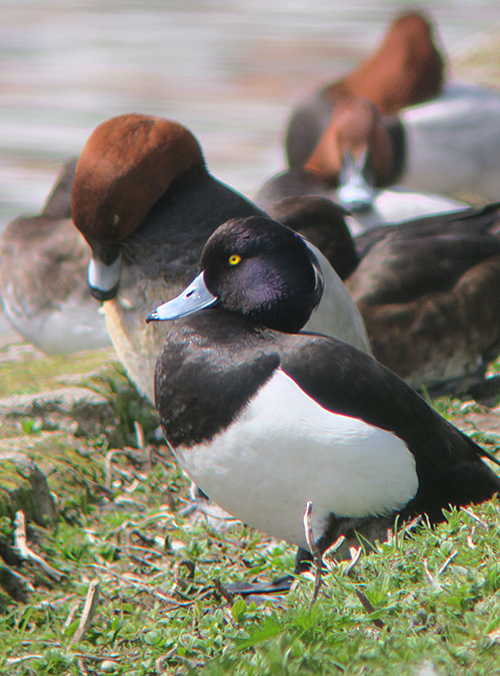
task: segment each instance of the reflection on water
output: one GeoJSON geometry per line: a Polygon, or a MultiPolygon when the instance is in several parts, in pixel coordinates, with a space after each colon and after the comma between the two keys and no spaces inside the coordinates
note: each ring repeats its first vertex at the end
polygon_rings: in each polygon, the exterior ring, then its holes
{"type": "MultiPolygon", "coordinates": [[[[183,122],[199,137],[212,173],[250,196],[269,174],[282,167],[280,137],[290,105],[310,89],[352,65],[377,44],[390,18],[405,4],[388,0],[344,1],[336,0],[152,0],[79,0],[2,0],[0,7],[0,227],[21,212],[38,211],[51,185],[62,159],[78,153],[88,135],[99,122],[113,115],[132,111],[163,115],[183,122]]],[[[439,34],[448,51],[461,48],[469,35],[489,29],[500,19],[498,0],[431,0],[427,3],[439,25],[439,34]]]]}

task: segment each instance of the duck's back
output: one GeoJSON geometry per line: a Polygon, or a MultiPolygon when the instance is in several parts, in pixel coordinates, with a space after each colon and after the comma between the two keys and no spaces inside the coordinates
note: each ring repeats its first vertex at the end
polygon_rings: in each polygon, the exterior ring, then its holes
{"type": "Polygon", "coordinates": [[[0,285],[3,309],[12,325],[28,341],[47,354],[75,352],[109,346],[110,342],[104,319],[99,312],[99,305],[90,295],[87,283],[87,270],[90,259],[90,251],[85,241],[72,223],[70,195],[77,160],[69,160],[65,165],[40,214],[32,217],[18,217],[7,226],[0,239],[0,285]]]}
{"type": "Polygon", "coordinates": [[[413,106],[401,111],[400,116],[405,128],[407,149],[406,158],[406,169],[400,184],[415,190],[439,192],[449,194],[461,191],[476,192],[488,201],[498,199],[500,192],[500,91],[465,83],[449,82],[444,85],[443,92],[436,98],[421,105],[413,106]]]}

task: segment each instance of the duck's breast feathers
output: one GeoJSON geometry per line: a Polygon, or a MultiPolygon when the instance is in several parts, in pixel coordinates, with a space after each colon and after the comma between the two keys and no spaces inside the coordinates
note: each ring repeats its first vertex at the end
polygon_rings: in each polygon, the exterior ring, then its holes
{"type": "Polygon", "coordinates": [[[211,497],[245,522],[278,537],[306,547],[302,521],[305,505],[311,499],[313,503],[313,526],[316,538],[323,533],[332,514],[341,517],[360,517],[392,514],[402,509],[416,494],[418,487],[414,458],[401,440],[394,435],[355,418],[330,412],[319,405],[297,385],[293,379],[280,369],[275,369],[270,378],[263,383],[230,424],[208,442],[188,447],[183,445],[175,451],[183,467],[211,497]]]}
{"type": "Polygon", "coordinates": [[[155,376],[155,398],[162,425],[170,442],[175,446],[182,443],[188,446],[208,440],[228,426],[255,393],[279,366],[280,359],[278,353],[269,341],[262,340],[261,335],[245,317],[217,310],[217,322],[213,311],[204,310],[178,322],[168,334],[165,345],[158,357],[155,376]]]}
{"type": "Polygon", "coordinates": [[[78,163],[72,193],[72,213],[75,224],[90,244],[100,242],[109,245],[121,241],[138,227],[156,202],[165,192],[175,178],[194,166],[204,164],[201,148],[193,134],[180,124],[159,118],[143,115],[129,114],[113,118],[99,125],[91,135],[85,145],[78,163]]]}

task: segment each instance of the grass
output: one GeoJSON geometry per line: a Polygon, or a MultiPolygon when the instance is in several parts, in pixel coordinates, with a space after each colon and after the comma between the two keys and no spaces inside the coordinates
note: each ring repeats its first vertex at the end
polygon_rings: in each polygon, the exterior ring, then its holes
{"type": "MultiPolygon", "coordinates": [[[[72,524],[61,518],[53,531],[33,527],[34,547],[67,577],[57,585],[26,564],[22,571],[35,587],[28,605],[7,603],[0,618],[0,672],[12,674],[61,674],[102,673],[102,664],[112,672],[134,675],[166,674],[415,674],[426,663],[431,663],[436,674],[500,674],[500,507],[497,500],[467,511],[452,511],[443,524],[433,530],[424,525],[404,538],[399,534],[362,557],[348,576],[344,564],[330,563],[318,603],[309,611],[312,582],[303,575],[292,593],[258,606],[240,599],[231,604],[217,593],[212,580],[227,581],[280,575],[293,568],[293,550],[237,523],[216,534],[205,521],[180,517],[174,510],[185,502],[186,482],[172,463],[158,463],[147,476],[125,464],[118,464],[113,484],[114,500],[85,505],[72,524]],[[100,601],[93,622],[80,643],[70,644],[78,626],[88,585],[96,577],[100,583],[100,601]],[[357,594],[362,591],[374,610],[370,612],[363,606],[357,594]]],[[[0,525],[5,538],[11,536],[12,522],[4,518],[0,525]]],[[[105,456],[92,457],[97,471],[105,456]]]]}
{"type": "MultiPolygon", "coordinates": [[[[28,533],[30,546],[65,576],[57,583],[30,562],[13,568],[22,578],[27,602],[16,602],[4,592],[0,593],[0,673],[11,674],[195,674],[212,675],[315,674],[446,674],[474,676],[500,673],[500,506],[496,500],[470,509],[450,512],[443,524],[432,530],[423,524],[409,534],[393,536],[369,553],[365,552],[348,575],[345,563],[329,562],[320,596],[312,610],[308,609],[313,581],[302,575],[290,594],[256,604],[239,599],[228,600],[218,592],[213,580],[223,582],[276,577],[293,570],[294,549],[235,522],[216,532],[205,519],[182,516],[181,509],[189,500],[187,483],[164,446],[155,446],[149,459],[124,444],[124,452],[112,452],[106,439],[79,441],[78,446],[60,436],[50,452],[42,432],[40,449],[33,456],[41,465],[51,451],[57,471],[48,471],[48,481],[58,509],[54,527],[47,528],[31,523],[28,533]],[[92,580],[99,581],[99,600],[91,624],[79,641],[72,641],[82,617],[87,591],[92,580]]],[[[142,420],[152,440],[151,409],[136,395],[118,368],[83,379],[111,399],[131,445],[134,418],[142,420]]],[[[435,403],[441,413],[456,423],[484,408],[444,398],[435,403]]],[[[13,543],[14,513],[0,517],[0,542],[13,543]]],[[[499,450],[495,440],[476,432],[476,437],[493,451],[499,450]]],[[[79,356],[64,361],[73,373],[81,365],[79,356]]],[[[53,360],[48,359],[45,365],[53,378],[53,360]]],[[[27,440],[37,436],[36,430],[28,430],[27,440]]],[[[41,380],[46,380],[37,360],[41,380]]]]}
{"type": "MultiPolygon", "coordinates": [[[[60,433],[46,433],[24,420],[19,438],[0,440],[0,444],[15,443],[46,472],[57,513],[53,525],[44,528],[32,515],[27,534],[30,547],[65,575],[57,582],[30,562],[9,566],[20,577],[23,601],[0,591],[0,674],[128,674],[136,676],[159,674],[242,675],[393,674],[474,676],[500,674],[500,505],[495,501],[448,514],[445,522],[433,530],[423,524],[404,536],[400,533],[364,553],[348,575],[345,563],[329,562],[319,599],[310,611],[312,582],[306,574],[296,581],[292,593],[259,603],[222,596],[215,582],[275,578],[293,570],[295,550],[239,523],[227,523],[224,529],[214,530],[206,519],[183,515],[182,509],[189,500],[188,482],[178,470],[167,448],[154,439],[156,419],[151,407],[139,397],[117,364],[106,364],[105,352],[70,357],[30,359],[22,362],[20,389],[60,387],[61,374],[82,374],[73,381],[94,388],[109,399],[120,422],[121,446],[114,449],[107,438],[77,440],[60,433]],[[80,640],[74,639],[82,618],[87,592],[93,579],[99,582],[99,598],[94,615],[80,640]],[[136,448],[135,421],[140,422],[151,445],[149,458],[136,448]]],[[[444,397],[433,404],[441,413],[495,453],[500,447],[498,436],[476,430],[470,420],[487,412],[486,408],[444,397]]],[[[30,517],[30,494],[24,477],[14,508],[0,510],[0,546],[14,544],[15,511],[21,505],[30,517]]],[[[12,464],[2,463],[2,492],[19,483],[19,470],[12,464]]],[[[5,372],[17,373],[21,365],[6,363],[0,371],[6,383],[5,372]]],[[[6,566],[0,564],[0,590],[5,587],[6,566]]],[[[500,361],[492,367],[492,373],[500,372],[500,361]]]]}
{"type": "Polygon", "coordinates": [[[84,352],[74,355],[70,359],[65,355],[43,356],[31,350],[24,352],[17,350],[18,346],[6,345],[0,352],[0,398],[21,394],[29,394],[48,389],[55,389],[63,386],[61,379],[64,373],[64,378],[93,371],[97,371],[112,360],[116,360],[116,356],[112,348],[88,352],[84,352]],[[17,359],[10,361],[3,361],[2,357],[12,351],[17,351],[17,359]]]}

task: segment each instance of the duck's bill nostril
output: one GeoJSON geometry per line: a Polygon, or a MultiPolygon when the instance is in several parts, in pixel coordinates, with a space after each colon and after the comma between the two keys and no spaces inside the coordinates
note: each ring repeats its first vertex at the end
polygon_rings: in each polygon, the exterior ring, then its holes
{"type": "Polygon", "coordinates": [[[200,273],[194,281],[177,297],[158,307],[147,316],[146,322],[155,321],[169,321],[192,314],[202,309],[209,307],[217,302],[218,298],[211,293],[204,284],[204,274],[200,273]]]}

